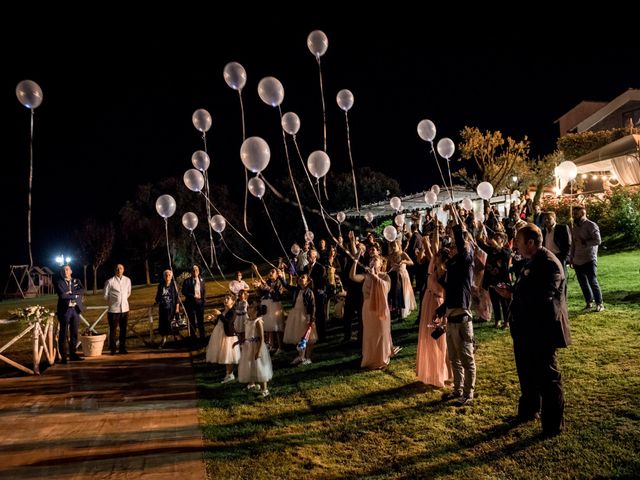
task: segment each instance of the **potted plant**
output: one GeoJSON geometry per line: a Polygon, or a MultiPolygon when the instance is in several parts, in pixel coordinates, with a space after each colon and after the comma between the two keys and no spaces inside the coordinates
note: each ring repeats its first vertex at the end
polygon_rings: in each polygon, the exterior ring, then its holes
{"type": "Polygon", "coordinates": [[[87,328],[80,337],[83,353],[85,357],[90,357],[101,356],[106,338],[106,334],[99,334],[94,332],[87,328]]]}

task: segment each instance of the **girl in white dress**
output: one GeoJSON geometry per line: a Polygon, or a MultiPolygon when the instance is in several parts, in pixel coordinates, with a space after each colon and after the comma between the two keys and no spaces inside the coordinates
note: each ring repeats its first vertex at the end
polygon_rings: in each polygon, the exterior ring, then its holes
{"type": "Polygon", "coordinates": [[[245,335],[244,328],[244,324],[248,317],[247,311],[248,307],[248,290],[241,290],[238,294],[238,299],[235,303],[234,312],[234,318],[233,323],[234,329],[239,338],[241,349],[243,344],[245,335]]]}
{"type": "Polygon", "coordinates": [[[285,271],[274,268],[271,269],[266,280],[262,278],[254,264],[254,271],[258,277],[259,281],[257,285],[258,291],[261,298],[261,304],[266,306],[266,312],[263,316],[264,324],[269,350],[271,351],[277,348],[275,355],[282,353],[282,341],[285,324],[283,308],[281,303],[282,295],[286,290],[285,271]]]}
{"type": "Polygon", "coordinates": [[[215,326],[210,338],[206,351],[206,361],[210,363],[224,364],[226,367],[226,375],[221,383],[226,383],[235,380],[233,372],[234,366],[240,361],[240,350],[238,346],[238,338],[235,334],[233,325],[234,313],[233,309],[235,300],[233,295],[227,294],[224,299],[224,311],[218,314],[215,320],[215,326]]]}
{"type": "Polygon", "coordinates": [[[264,323],[262,317],[265,311],[265,305],[257,306],[253,303],[249,310],[249,317],[245,322],[245,338],[238,369],[238,378],[239,382],[248,384],[247,387],[249,390],[256,388],[255,383],[259,383],[261,388],[261,394],[265,397],[269,395],[267,384],[273,375],[271,360],[267,347],[264,340],[264,323]],[[256,311],[258,316],[256,319],[256,311]]]}
{"type": "Polygon", "coordinates": [[[311,324],[311,330],[306,346],[291,363],[293,365],[301,363],[304,365],[312,364],[311,355],[317,340],[317,334],[315,324],[315,300],[311,286],[311,282],[307,274],[301,274],[298,278],[298,288],[295,289],[293,299],[293,307],[288,316],[284,332],[283,343],[297,345],[305,334],[311,324]]]}

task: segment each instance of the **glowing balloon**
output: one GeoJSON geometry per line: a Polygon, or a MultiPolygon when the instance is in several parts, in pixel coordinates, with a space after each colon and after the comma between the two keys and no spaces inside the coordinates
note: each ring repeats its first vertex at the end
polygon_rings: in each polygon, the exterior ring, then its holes
{"type": "Polygon", "coordinates": [[[329,170],[330,166],[330,158],[324,151],[318,150],[311,153],[308,158],[307,165],[309,171],[315,178],[320,178],[326,175],[329,170]]]}
{"type": "Polygon", "coordinates": [[[455,150],[455,144],[450,138],[446,138],[446,137],[439,140],[437,146],[437,150],[440,155],[444,158],[448,159],[454,154],[455,150]]]}
{"type": "Polygon", "coordinates": [[[226,227],[226,222],[225,218],[221,215],[213,215],[215,216],[211,217],[210,222],[212,229],[218,233],[222,233],[226,227]]]}
{"type": "Polygon", "coordinates": [[[259,96],[264,103],[273,107],[279,106],[282,102],[284,98],[284,88],[280,81],[274,77],[265,77],[258,83],[258,92],[259,96]]]}
{"type": "Polygon", "coordinates": [[[287,133],[291,135],[296,135],[300,128],[300,119],[298,115],[293,112],[288,112],[283,115],[281,123],[283,130],[287,133]]]}
{"type": "Polygon", "coordinates": [[[472,200],[468,197],[464,197],[464,198],[462,201],[462,206],[465,210],[469,211],[473,210],[473,204],[472,200]]]}
{"type": "Polygon", "coordinates": [[[314,233],[311,231],[306,231],[304,237],[305,241],[310,242],[312,242],[314,239],[314,233]]]}
{"type": "Polygon", "coordinates": [[[246,168],[254,173],[260,172],[266,168],[270,159],[270,150],[266,141],[259,137],[255,136],[246,139],[243,143],[240,150],[240,155],[242,162],[246,168]]]}
{"type": "Polygon", "coordinates": [[[212,124],[212,120],[211,116],[207,110],[203,109],[198,109],[193,113],[192,117],[192,121],[194,126],[198,131],[203,132],[207,132],[210,128],[212,124]]]}
{"type": "Polygon", "coordinates": [[[345,112],[349,111],[352,107],[354,103],[354,97],[351,91],[347,89],[344,89],[339,91],[336,98],[338,106],[345,112]]]}
{"type": "Polygon", "coordinates": [[[433,185],[430,190],[437,195],[439,194],[441,190],[439,186],[437,185],[433,185]]]}
{"type": "Polygon", "coordinates": [[[314,30],[308,35],[307,40],[307,45],[311,53],[318,58],[326,53],[328,46],[328,39],[326,35],[320,30],[314,30]]]}
{"type": "Polygon", "coordinates": [[[518,190],[514,190],[511,194],[512,197],[516,199],[520,198],[521,194],[522,193],[518,190]]]}
{"type": "Polygon", "coordinates": [[[252,177],[248,182],[248,189],[251,194],[256,197],[260,199],[262,198],[265,192],[265,185],[262,179],[258,177],[252,177]]]}
{"type": "Polygon", "coordinates": [[[437,195],[432,191],[428,191],[425,195],[424,199],[427,204],[432,206],[436,204],[437,202],[437,195]]]}
{"type": "Polygon", "coordinates": [[[197,227],[198,223],[198,218],[196,214],[192,212],[186,212],[182,217],[182,223],[184,227],[190,231],[192,231],[197,227]]]}
{"type": "Polygon", "coordinates": [[[33,109],[37,108],[42,103],[43,97],[43,93],[40,87],[36,82],[29,80],[24,80],[19,82],[16,88],[16,94],[19,101],[22,105],[28,108],[33,109]]]}
{"type": "Polygon", "coordinates": [[[174,198],[171,195],[165,194],[158,197],[155,205],[157,213],[164,218],[168,218],[172,216],[175,212],[176,208],[176,203],[174,198]]]}
{"type": "Polygon", "coordinates": [[[205,181],[203,175],[200,170],[194,169],[188,169],[183,176],[183,180],[188,189],[195,192],[199,192],[203,189],[205,181]]]}
{"type": "Polygon", "coordinates": [[[339,223],[343,223],[346,218],[346,214],[343,212],[339,212],[336,216],[337,219],[339,223]]]}
{"type": "Polygon", "coordinates": [[[247,76],[246,72],[244,68],[240,63],[236,62],[231,62],[224,66],[223,75],[224,79],[228,86],[235,90],[242,91],[245,85],[247,80],[247,76]]]}
{"type": "Polygon", "coordinates": [[[434,123],[431,120],[425,119],[420,121],[417,127],[417,131],[419,136],[422,140],[432,142],[436,135],[436,128],[434,123]]]}
{"type": "Polygon", "coordinates": [[[300,252],[300,246],[296,243],[295,243],[291,246],[291,250],[290,248],[292,254],[297,256],[300,252]]]}
{"type": "Polygon", "coordinates": [[[398,197],[392,197],[390,200],[390,205],[394,210],[399,211],[401,208],[401,199],[398,197]]]}
{"type": "Polygon", "coordinates": [[[491,183],[484,181],[486,182],[481,182],[477,187],[477,192],[480,197],[485,200],[489,200],[493,195],[494,191],[494,189],[491,183]]]}
{"type": "Polygon", "coordinates": [[[368,211],[370,212],[366,212],[364,216],[365,220],[369,223],[371,223],[375,217],[375,216],[372,212],[368,211]]]}
{"type": "Polygon", "coordinates": [[[563,161],[557,166],[558,175],[560,178],[568,182],[576,178],[577,174],[577,167],[574,162],[570,161],[563,161]]]}
{"type": "Polygon", "coordinates": [[[397,231],[395,227],[391,225],[388,226],[383,229],[383,235],[386,240],[390,242],[392,242],[396,240],[397,236],[397,231]]]}
{"type": "Polygon", "coordinates": [[[399,214],[395,216],[394,220],[395,224],[399,226],[403,226],[405,223],[405,215],[403,214],[399,214]]]}
{"type": "Polygon", "coordinates": [[[198,150],[192,154],[191,160],[194,167],[202,172],[206,171],[210,165],[210,158],[207,153],[201,150],[198,150]]]}

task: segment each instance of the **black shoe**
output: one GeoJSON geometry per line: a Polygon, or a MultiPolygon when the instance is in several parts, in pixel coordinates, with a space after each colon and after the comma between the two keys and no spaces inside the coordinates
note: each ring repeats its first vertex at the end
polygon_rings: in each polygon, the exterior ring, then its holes
{"type": "Polygon", "coordinates": [[[61,359],[61,364],[67,364],[68,362],[66,355],[65,357],[64,355],[61,359]]]}
{"type": "Polygon", "coordinates": [[[455,402],[456,406],[463,406],[468,405],[473,402],[473,398],[464,396],[462,396],[455,402]]]}
{"type": "Polygon", "coordinates": [[[121,354],[128,354],[128,351],[125,349],[120,349],[119,352],[121,354]]]}
{"type": "Polygon", "coordinates": [[[543,430],[541,434],[541,438],[545,439],[549,439],[557,436],[561,434],[562,430],[558,429],[554,429],[550,430],[543,430]]]}
{"type": "Polygon", "coordinates": [[[72,361],[82,361],[85,359],[75,354],[71,354],[69,358],[72,361]]]}
{"type": "Polygon", "coordinates": [[[458,391],[454,390],[455,391],[444,393],[441,397],[443,401],[446,401],[455,399],[462,398],[462,391],[458,391]]]}
{"type": "Polygon", "coordinates": [[[111,349],[110,352],[111,355],[116,355],[117,351],[116,349],[111,349]]]}

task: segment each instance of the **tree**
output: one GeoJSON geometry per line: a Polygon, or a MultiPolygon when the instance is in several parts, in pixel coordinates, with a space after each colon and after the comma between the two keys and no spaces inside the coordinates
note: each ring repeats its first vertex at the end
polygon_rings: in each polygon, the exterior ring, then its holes
{"type": "Polygon", "coordinates": [[[592,131],[587,131],[565,135],[559,138],[557,142],[557,149],[563,153],[566,160],[572,160],[581,156],[589,153],[629,134],[636,134],[640,133],[640,129],[634,128],[613,128],[615,129],[592,131]]]}
{"type": "Polygon", "coordinates": [[[104,224],[100,224],[94,219],[86,219],[77,235],[80,243],[83,254],[83,258],[91,260],[93,271],[93,293],[97,293],[97,271],[106,261],[109,257],[113,248],[115,236],[115,231],[112,223],[104,224]]]}
{"type": "Polygon", "coordinates": [[[532,164],[529,177],[525,177],[526,185],[535,184],[536,186],[536,190],[533,202],[534,204],[539,203],[545,186],[546,186],[554,182],[554,168],[561,163],[564,159],[563,153],[557,150],[552,153],[539,158],[532,164]]]}

